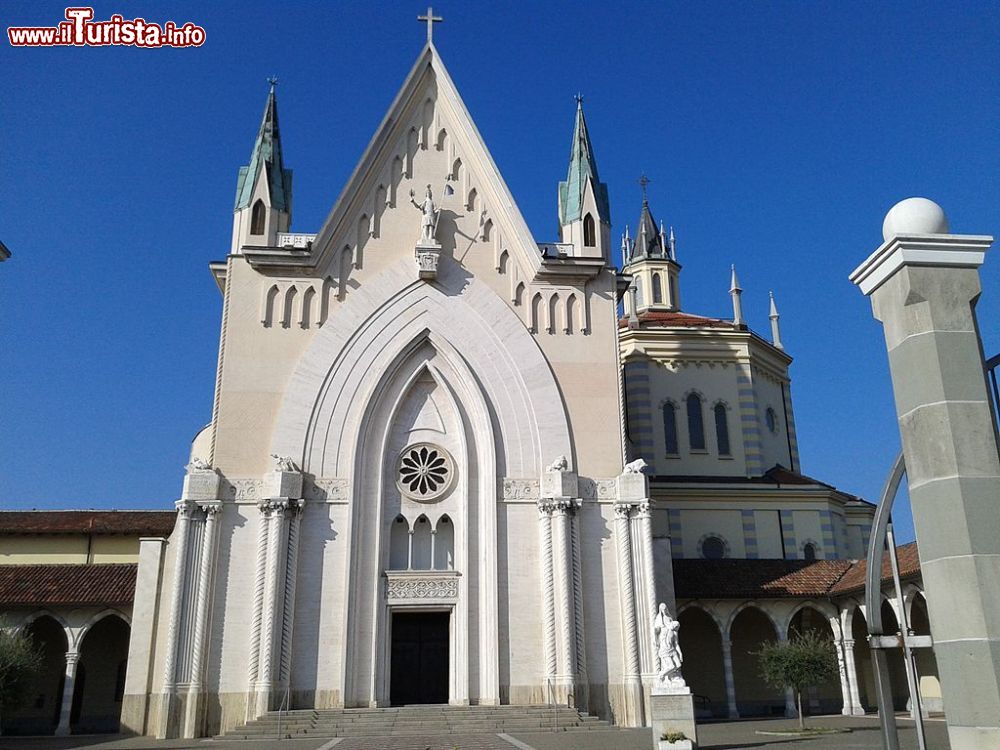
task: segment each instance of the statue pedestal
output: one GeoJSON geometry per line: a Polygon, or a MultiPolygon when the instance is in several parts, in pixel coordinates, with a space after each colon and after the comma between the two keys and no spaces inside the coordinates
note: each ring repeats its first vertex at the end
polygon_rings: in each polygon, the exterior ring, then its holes
{"type": "Polygon", "coordinates": [[[652,723],[653,745],[654,750],[678,750],[682,748],[697,748],[697,733],[695,719],[693,696],[687,685],[673,685],[653,684],[650,696],[650,712],[652,723]],[[690,746],[682,742],[671,744],[660,740],[664,733],[682,732],[690,742],[690,746]]]}
{"type": "Polygon", "coordinates": [[[438,263],[441,252],[441,246],[437,242],[423,240],[415,246],[414,256],[417,265],[419,278],[425,280],[435,279],[437,275],[438,263]]]}

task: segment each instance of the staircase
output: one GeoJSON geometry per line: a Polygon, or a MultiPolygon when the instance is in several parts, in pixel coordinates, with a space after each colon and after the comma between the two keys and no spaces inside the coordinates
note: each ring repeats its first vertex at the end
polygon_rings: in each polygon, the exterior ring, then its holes
{"type": "MultiPolygon", "coordinates": [[[[314,709],[283,711],[280,717],[280,738],[467,734],[608,729],[609,723],[566,706],[474,706],[423,705],[386,708],[314,709]]],[[[219,739],[244,740],[279,738],[279,714],[275,711],[220,735],[219,739]]]]}

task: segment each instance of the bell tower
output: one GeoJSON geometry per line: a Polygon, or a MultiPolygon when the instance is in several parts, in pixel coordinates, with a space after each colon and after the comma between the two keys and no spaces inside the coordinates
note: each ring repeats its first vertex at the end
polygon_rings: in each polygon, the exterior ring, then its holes
{"type": "Polygon", "coordinates": [[[679,274],[682,266],[676,261],[675,250],[676,243],[672,228],[666,234],[662,223],[657,227],[650,209],[646,190],[650,180],[643,175],[639,181],[643,191],[643,203],[634,241],[629,236],[627,227],[623,240],[624,272],[633,276],[636,291],[634,295],[625,295],[625,312],[631,314],[633,298],[637,313],[649,310],[671,312],[680,310],[679,274]]]}

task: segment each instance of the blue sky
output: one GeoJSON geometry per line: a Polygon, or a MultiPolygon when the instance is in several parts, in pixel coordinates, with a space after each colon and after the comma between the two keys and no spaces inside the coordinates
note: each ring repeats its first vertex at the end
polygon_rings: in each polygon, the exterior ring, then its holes
{"type": "MultiPolygon", "coordinates": [[[[676,228],[685,310],[728,317],[728,268],[736,262],[752,327],[767,332],[767,290],[776,292],[785,344],[794,357],[792,390],[804,473],[875,499],[899,445],[882,334],[866,300],[846,277],[881,242],[881,219],[894,201],[925,194],[945,207],[955,233],[993,233],[1000,230],[1000,76],[1000,12],[995,4],[939,2],[439,3],[435,38],[440,52],[538,241],[556,239],[556,183],[566,172],[576,92],[582,92],[601,175],[609,185],[615,236],[639,215],[638,175],[647,173],[653,215],[676,228]]],[[[293,230],[317,230],[422,46],[421,3],[149,3],[120,1],[95,5],[97,20],[113,15],[202,25],[208,41],[197,49],[74,48],[0,49],[5,86],[0,108],[4,147],[0,156],[0,238],[15,255],[0,267],[4,379],[0,394],[0,507],[167,507],[179,494],[190,439],[210,419],[221,301],[206,265],[227,252],[237,168],[247,161],[272,73],[277,75],[285,162],[295,172],[293,230]]],[[[979,312],[986,352],[1000,351],[999,260],[987,256],[979,312]]],[[[0,10],[3,25],[55,25],[66,4],[6,1],[0,10]]]]}

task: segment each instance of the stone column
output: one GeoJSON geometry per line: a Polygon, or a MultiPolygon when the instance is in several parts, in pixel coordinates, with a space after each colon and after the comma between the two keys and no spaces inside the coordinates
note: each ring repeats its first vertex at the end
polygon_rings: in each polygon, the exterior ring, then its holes
{"type": "Polygon", "coordinates": [[[582,507],[582,500],[574,500],[575,509],[571,516],[570,523],[570,540],[572,547],[572,587],[573,591],[576,659],[576,706],[586,709],[589,705],[589,683],[586,664],[586,641],[584,631],[583,601],[581,552],[580,547],[581,538],[580,529],[580,514],[582,507]]]}
{"type": "Polygon", "coordinates": [[[557,666],[555,637],[555,600],[552,561],[553,548],[552,541],[552,503],[541,499],[538,503],[539,521],[539,541],[541,565],[542,611],[542,637],[545,679],[546,703],[551,699],[549,692],[555,677],[557,666]]]}
{"type": "Polygon", "coordinates": [[[291,652],[297,578],[298,553],[301,519],[305,500],[291,500],[290,504],[287,539],[285,570],[284,615],[282,619],[280,659],[278,679],[283,686],[290,686],[291,652]]]}
{"type": "Polygon", "coordinates": [[[843,638],[840,637],[835,640],[835,648],[838,665],[838,673],[842,695],[842,715],[852,715],[852,708],[850,688],[846,662],[844,654],[843,638]]]}
{"type": "Polygon", "coordinates": [[[250,640],[248,648],[248,693],[246,717],[248,721],[256,717],[256,685],[259,673],[260,651],[260,642],[262,627],[264,591],[266,582],[267,544],[269,536],[269,526],[271,515],[270,503],[261,500],[258,504],[258,528],[253,599],[250,627],[250,640]]]}
{"type": "Polygon", "coordinates": [[[861,701],[854,649],[855,640],[851,639],[844,639],[844,660],[846,665],[848,681],[848,685],[850,693],[850,703],[845,705],[843,713],[846,715],[865,715],[865,710],[861,701]]]}
{"type": "Polygon", "coordinates": [[[194,630],[191,649],[191,672],[185,711],[183,738],[193,738],[199,736],[199,719],[202,708],[202,696],[204,689],[204,678],[205,636],[210,606],[209,601],[214,572],[216,532],[216,517],[222,506],[218,503],[202,504],[205,516],[200,558],[197,573],[197,588],[194,619],[194,630]]]}
{"type": "Polygon", "coordinates": [[[632,530],[634,535],[636,556],[639,563],[637,567],[640,616],[639,620],[640,632],[640,656],[642,673],[647,676],[652,676],[655,672],[655,657],[653,645],[652,619],[657,611],[658,607],[653,555],[651,511],[651,500],[645,499],[639,503],[633,517],[632,530]]]}
{"type": "Polygon", "coordinates": [[[913,515],[952,750],[1000,747],[1000,607],[1000,534],[1000,466],[995,425],[983,370],[983,355],[974,308],[981,290],[978,271],[993,237],[949,234],[943,210],[928,200],[910,198],[892,208],[883,227],[885,241],[850,277],[871,298],[875,317],[883,323],[913,515]]]}
{"type": "Polygon", "coordinates": [[[176,503],[178,518],[174,533],[177,545],[174,559],[170,611],[164,652],[162,694],[156,737],[163,740],[177,731],[173,715],[175,708],[176,676],[176,667],[180,622],[184,607],[183,597],[186,575],[186,564],[190,519],[196,505],[188,500],[181,500],[176,503]]]}
{"type": "Polygon", "coordinates": [[[80,654],[75,651],[68,651],[65,656],[65,676],[63,690],[61,698],[59,721],[55,731],[55,736],[67,736],[71,733],[70,721],[74,694],[76,673],[80,654]]]}
{"type": "Polygon", "coordinates": [[[629,517],[632,511],[632,505],[617,502],[614,507],[616,518],[619,590],[622,624],[623,658],[623,677],[625,696],[626,715],[623,724],[627,726],[640,726],[643,722],[643,712],[635,603],[634,580],[632,566],[632,548],[629,517]]]}
{"type": "Polygon", "coordinates": [[[573,705],[576,696],[572,695],[576,670],[575,659],[576,654],[572,575],[572,554],[570,524],[570,500],[563,499],[554,503],[555,507],[553,514],[553,573],[557,606],[558,633],[557,642],[558,665],[557,674],[558,702],[573,705]]]}
{"type": "Polygon", "coordinates": [[[725,687],[727,699],[728,717],[732,719],[740,718],[737,705],[731,648],[731,641],[727,634],[723,634],[722,643],[722,649],[725,687]]]}
{"type": "Polygon", "coordinates": [[[275,683],[274,660],[277,645],[277,627],[279,614],[282,610],[282,604],[283,541],[288,500],[279,499],[271,501],[271,516],[268,526],[267,559],[263,603],[258,674],[256,686],[256,715],[260,716],[270,710],[275,683]]]}

